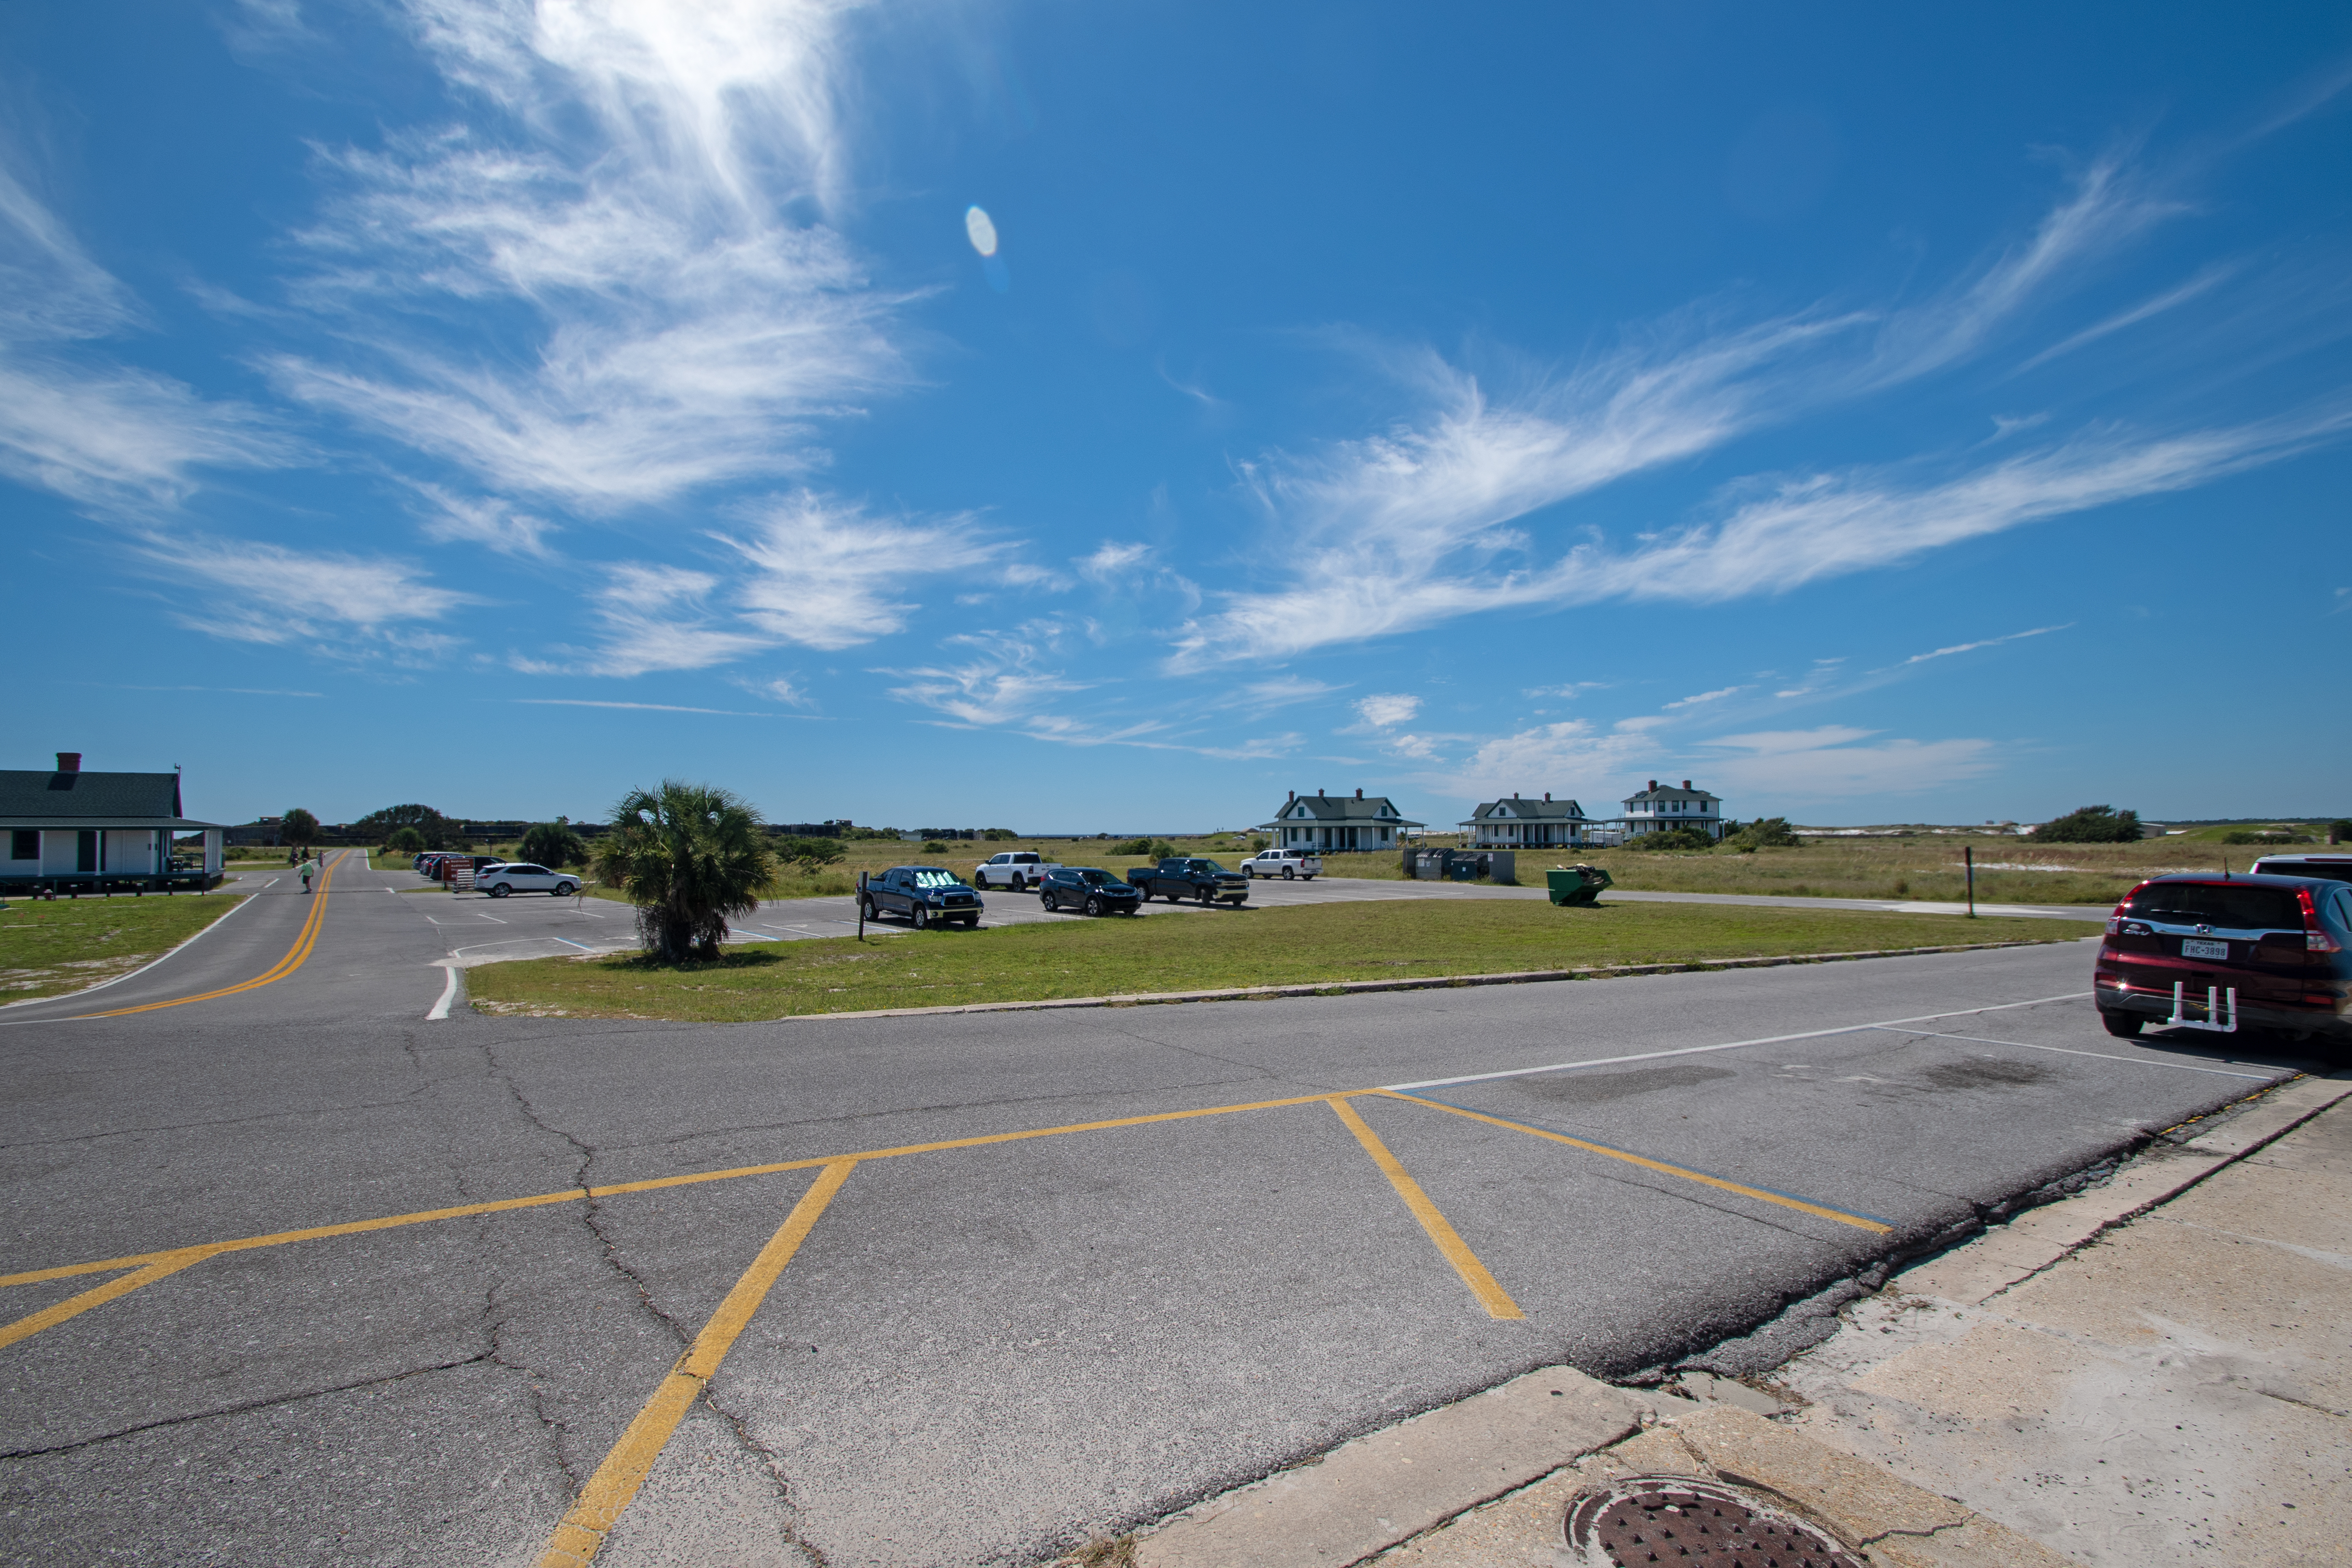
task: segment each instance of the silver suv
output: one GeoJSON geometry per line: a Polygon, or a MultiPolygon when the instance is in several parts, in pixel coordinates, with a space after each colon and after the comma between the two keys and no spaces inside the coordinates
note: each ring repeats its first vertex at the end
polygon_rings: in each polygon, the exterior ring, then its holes
{"type": "Polygon", "coordinates": [[[578,877],[529,863],[508,862],[478,868],[475,875],[475,888],[493,898],[504,898],[520,891],[543,891],[557,897],[569,896],[579,889],[578,877]]]}

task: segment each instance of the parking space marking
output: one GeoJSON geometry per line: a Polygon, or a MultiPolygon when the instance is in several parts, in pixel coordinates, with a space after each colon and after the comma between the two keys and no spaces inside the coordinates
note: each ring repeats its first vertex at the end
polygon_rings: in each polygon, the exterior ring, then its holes
{"type": "Polygon", "coordinates": [[[2027,1001],[1877,1022],[1696,1047],[1682,1047],[1381,1086],[1386,1090],[1401,1092],[1639,1061],[1830,1037],[1892,1026],[2088,998],[2093,993],[2084,992],[2027,1001]]]}
{"type": "Polygon", "coordinates": [[[451,1005],[457,994],[459,978],[458,965],[451,963],[444,965],[446,976],[444,988],[439,997],[426,1015],[427,1021],[446,1021],[451,1005]]]}
{"type": "Polygon", "coordinates": [[[1954,1035],[1903,1027],[1891,1025],[1876,1025],[1869,1027],[1891,1032],[1942,1039],[2033,1049],[2140,1065],[2172,1068],[2264,1082],[2281,1081],[2284,1078],[2298,1076],[2294,1069],[2281,1069],[2276,1073],[2243,1073],[2166,1060],[2137,1058],[2023,1042],[1954,1035]]]}
{"type": "Polygon", "coordinates": [[[1494,1320],[1524,1320],[1526,1314],[1507,1294],[1402,1164],[1343,1095],[1332,1095],[1327,1100],[1382,1173],[1440,1252],[1494,1320]]]}
{"type": "Polygon", "coordinates": [[[0,1349],[9,1346],[100,1304],[121,1297],[196,1263],[212,1255],[205,1247],[192,1247],[164,1256],[119,1278],[0,1327],[0,1349]]]}
{"type": "Polygon", "coordinates": [[[554,1532],[540,1560],[540,1568],[582,1568],[594,1558],[611,1529],[636,1494],[680,1420],[716,1374],[732,1345],[858,1162],[855,1157],[830,1162],[738,1281],[594,1472],[554,1532]]]}
{"type": "Polygon", "coordinates": [[[1878,1234],[1891,1234],[1893,1224],[1878,1216],[1846,1210],[1793,1194],[1733,1181],[1714,1174],[1560,1132],[1417,1095],[1383,1091],[1389,1098],[1426,1106],[1629,1163],[1635,1165],[1770,1204],[1807,1213],[1878,1234]]]}

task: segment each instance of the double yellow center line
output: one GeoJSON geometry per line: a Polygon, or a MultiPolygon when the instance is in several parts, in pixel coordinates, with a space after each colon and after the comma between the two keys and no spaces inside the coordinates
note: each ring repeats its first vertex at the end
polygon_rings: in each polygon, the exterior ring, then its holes
{"type": "Polygon", "coordinates": [[[241,983],[196,994],[125,1007],[72,1016],[64,1021],[117,1017],[216,999],[264,987],[294,973],[308,959],[318,939],[327,905],[325,897],[334,875],[351,851],[342,851],[324,868],[315,892],[310,895],[313,901],[292,948],[268,972],[241,983]]]}

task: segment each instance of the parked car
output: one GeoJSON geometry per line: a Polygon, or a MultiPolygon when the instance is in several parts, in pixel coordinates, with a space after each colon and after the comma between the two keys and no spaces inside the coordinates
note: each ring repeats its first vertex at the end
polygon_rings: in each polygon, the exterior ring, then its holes
{"type": "Polygon", "coordinates": [[[1297,849],[1266,849],[1242,862],[1242,871],[1251,879],[1277,877],[1286,879],[1303,879],[1310,880],[1323,870],[1320,857],[1297,849]]]}
{"type": "Polygon", "coordinates": [[[2150,1025],[2179,1024],[2232,1033],[2244,1028],[2352,1042],[2352,885],[2317,877],[2192,873],[2158,877],[2133,889],[2110,918],[2095,972],[2095,997],[2107,1032],[2128,1038],[2150,1025]]]}
{"type": "Polygon", "coordinates": [[[1076,906],[1088,915],[1135,914],[1144,900],[1140,890],[1101,868],[1056,867],[1047,874],[1038,892],[1044,907],[1050,910],[1076,906]]]}
{"type": "Polygon", "coordinates": [[[2252,873],[2326,879],[2344,882],[2352,882],[2352,855],[2309,853],[2288,853],[2264,856],[2255,861],[2252,868],[2252,873]]]}
{"type": "Polygon", "coordinates": [[[1034,852],[1004,852],[997,855],[975,868],[971,885],[983,889],[1003,886],[1017,892],[1040,884],[1050,873],[1063,868],[1056,863],[1045,861],[1041,855],[1034,852]]]}
{"type": "Polygon", "coordinates": [[[454,874],[460,869],[470,869],[478,879],[485,869],[505,864],[500,858],[493,855],[443,852],[434,858],[425,869],[427,879],[446,883],[454,879],[454,874]]]}
{"type": "Polygon", "coordinates": [[[1155,867],[1138,868],[1127,873],[1127,880],[1147,900],[1157,894],[1173,902],[1191,897],[1206,905],[1223,900],[1238,906],[1248,899],[1248,879],[1209,858],[1179,857],[1160,859],[1155,867]]]}
{"type": "Polygon", "coordinates": [[[504,898],[519,891],[543,891],[556,897],[568,897],[578,890],[579,881],[576,876],[524,862],[499,862],[475,872],[475,889],[493,898],[504,898]]]}
{"type": "Polygon", "coordinates": [[[933,924],[958,921],[968,928],[977,926],[985,903],[977,891],[950,868],[926,866],[900,866],[870,877],[858,895],[863,918],[873,921],[886,912],[906,918],[919,931],[933,924]]]}

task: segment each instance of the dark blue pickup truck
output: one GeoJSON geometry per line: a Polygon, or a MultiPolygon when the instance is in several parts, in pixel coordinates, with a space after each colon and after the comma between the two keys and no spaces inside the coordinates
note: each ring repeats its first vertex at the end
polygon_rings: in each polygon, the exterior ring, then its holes
{"type": "Polygon", "coordinates": [[[920,931],[935,923],[959,921],[968,927],[977,927],[984,905],[980,894],[950,869],[924,866],[900,866],[867,878],[858,895],[863,919],[873,921],[884,913],[901,915],[920,931]]]}
{"type": "Polygon", "coordinates": [[[1146,902],[1155,896],[1163,896],[1172,902],[1192,898],[1206,905],[1223,901],[1240,906],[1249,896],[1249,879],[1210,859],[1195,858],[1172,858],[1160,860],[1156,867],[1134,868],[1127,873],[1127,881],[1138,889],[1146,902]]]}

